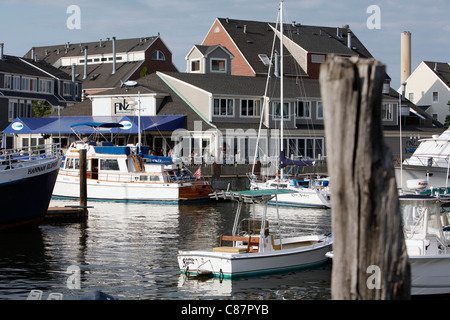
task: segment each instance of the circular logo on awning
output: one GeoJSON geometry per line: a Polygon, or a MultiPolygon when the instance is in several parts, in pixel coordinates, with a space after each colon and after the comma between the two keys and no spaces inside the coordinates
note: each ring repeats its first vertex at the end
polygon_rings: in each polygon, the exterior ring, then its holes
{"type": "Polygon", "coordinates": [[[132,123],[129,121],[121,121],[120,124],[123,125],[123,128],[121,129],[126,130],[130,130],[132,127],[132,123]]]}
{"type": "Polygon", "coordinates": [[[18,131],[22,130],[24,126],[21,122],[15,122],[11,124],[12,129],[18,131]]]}

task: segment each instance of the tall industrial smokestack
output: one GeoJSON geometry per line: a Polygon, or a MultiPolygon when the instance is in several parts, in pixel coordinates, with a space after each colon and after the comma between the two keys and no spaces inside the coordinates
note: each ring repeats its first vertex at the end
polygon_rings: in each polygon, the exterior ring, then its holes
{"type": "Polygon", "coordinates": [[[411,34],[409,31],[405,31],[401,33],[401,83],[404,83],[411,73],[411,34]]]}
{"type": "Polygon", "coordinates": [[[113,56],[113,67],[112,74],[115,74],[116,72],[116,38],[114,37],[112,37],[113,56]]]}

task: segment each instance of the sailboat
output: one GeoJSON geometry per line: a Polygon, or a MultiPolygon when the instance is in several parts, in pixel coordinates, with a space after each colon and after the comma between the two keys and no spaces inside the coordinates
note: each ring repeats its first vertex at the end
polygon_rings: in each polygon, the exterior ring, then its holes
{"type": "MultiPolygon", "coordinates": [[[[253,172],[250,176],[250,189],[255,190],[274,189],[272,188],[291,190],[292,192],[279,195],[276,199],[269,200],[269,204],[274,204],[278,205],[302,207],[327,208],[331,208],[329,180],[328,177],[324,177],[301,179],[291,179],[284,176],[284,168],[288,165],[294,165],[298,166],[313,165],[312,161],[306,161],[300,160],[296,161],[285,158],[283,147],[284,121],[283,122],[284,91],[284,66],[283,21],[283,13],[280,9],[280,77],[280,132],[281,136],[280,141],[280,154],[278,164],[280,170],[274,179],[270,179],[266,181],[258,181],[253,172]]],[[[257,151],[256,147],[254,162],[256,164],[257,151]]],[[[263,117],[264,112],[261,112],[261,117],[263,117]]],[[[269,64],[269,76],[271,71],[269,64]]]]}
{"type": "MultiPolygon", "coordinates": [[[[224,235],[220,236],[219,246],[202,250],[180,251],[177,256],[180,271],[188,276],[207,275],[224,279],[231,279],[246,276],[251,276],[314,267],[327,262],[328,258],[325,254],[330,250],[333,240],[330,233],[324,234],[300,236],[282,236],[281,227],[274,227],[267,219],[268,204],[271,200],[278,204],[278,197],[297,192],[288,188],[263,188],[256,190],[249,190],[223,193],[222,196],[227,199],[237,201],[237,208],[231,235],[224,235]],[[241,209],[244,203],[255,205],[259,204],[263,206],[263,212],[261,218],[255,219],[240,219],[241,209]]],[[[279,216],[278,207],[276,205],[278,226],[281,222],[279,216]]],[[[282,12],[283,2],[280,3],[280,12],[282,12]]]]}

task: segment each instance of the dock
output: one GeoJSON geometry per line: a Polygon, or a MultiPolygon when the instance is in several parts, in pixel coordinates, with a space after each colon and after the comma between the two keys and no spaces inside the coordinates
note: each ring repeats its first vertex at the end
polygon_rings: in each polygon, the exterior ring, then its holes
{"type": "Polygon", "coordinates": [[[88,212],[87,207],[77,206],[69,206],[65,207],[49,207],[45,216],[45,220],[77,220],[86,218],[88,216],[88,212]]]}

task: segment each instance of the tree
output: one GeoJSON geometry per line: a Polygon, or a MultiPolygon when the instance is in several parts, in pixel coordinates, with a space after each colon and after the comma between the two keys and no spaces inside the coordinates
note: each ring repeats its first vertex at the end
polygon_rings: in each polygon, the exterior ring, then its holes
{"type": "Polygon", "coordinates": [[[46,101],[42,101],[34,100],[32,102],[32,108],[36,118],[37,116],[38,118],[43,117],[51,113],[52,109],[50,104],[46,101]]]}
{"type": "Polygon", "coordinates": [[[140,72],[140,76],[141,78],[145,77],[145,76],[150,74],[150,72],[149,72],[147,67],[145,65],[142,70],[140,72]]]}

